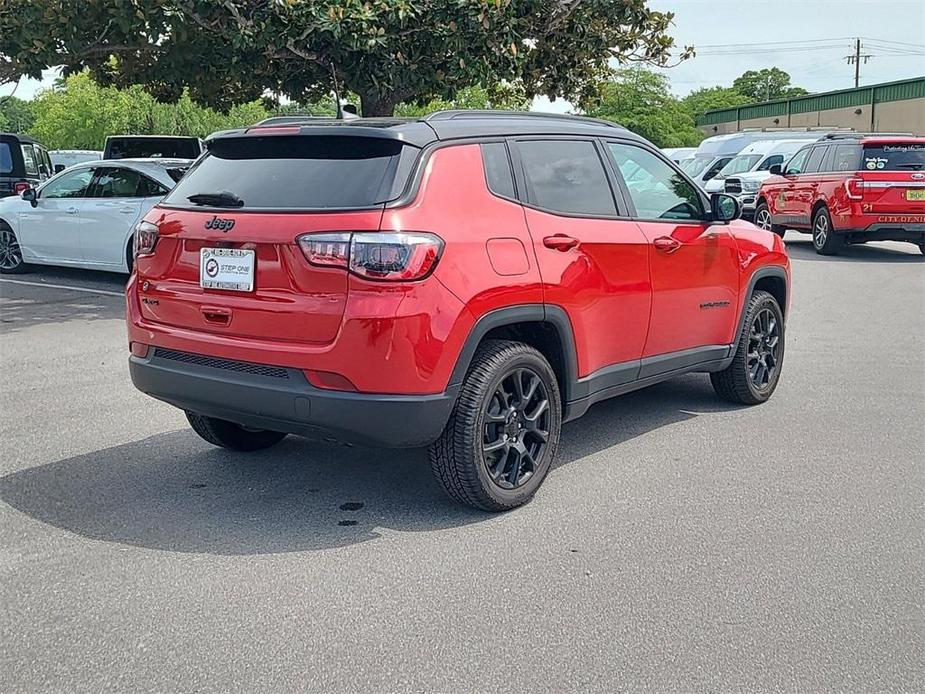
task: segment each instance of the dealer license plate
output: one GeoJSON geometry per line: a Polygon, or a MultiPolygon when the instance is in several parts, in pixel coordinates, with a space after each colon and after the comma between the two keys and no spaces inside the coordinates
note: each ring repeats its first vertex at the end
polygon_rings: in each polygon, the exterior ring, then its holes
{"type": "Polygon", "coordinates": [[[200,260],[200,285],[204,288],[248,292],[254,290],[255,251],[251,250],[224,248],[202,248],[200,260]]]}

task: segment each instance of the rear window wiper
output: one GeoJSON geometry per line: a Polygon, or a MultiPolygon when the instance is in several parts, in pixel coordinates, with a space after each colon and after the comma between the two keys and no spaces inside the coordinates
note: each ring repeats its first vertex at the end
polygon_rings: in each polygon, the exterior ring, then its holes
{"type": "Polygon", "coordinates": [[[214,193],[201,193],[188,196],[186,199],[195,205],[236,208],[237,207],[243,207],[244,201],[233,193],[225,191],[214,193]]]}

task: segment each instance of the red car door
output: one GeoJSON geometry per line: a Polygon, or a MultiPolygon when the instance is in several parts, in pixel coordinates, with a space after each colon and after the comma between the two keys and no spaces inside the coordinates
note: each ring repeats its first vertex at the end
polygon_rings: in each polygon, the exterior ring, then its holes
{"type": "Polygon", "coordinates": [[[799,222],[798,218],[800,209],[799,190],[802,184],[802,177],[811,149],[807,147],[797,152],[785,166],[782,175],[782,180],[774,184],[773,188],[769,187],[769,201],[774,223],[788,226],[799,222]]]}
{"type": "Polygon", "coordinates": [[[813,205],[816,200],[820,184],[825,177],[822,172],[824,168],[822,165],[828,146],[818,145],[812,148],[802,172],[795,180],[793,199],[793,224],[809,227],[812,223],[811,215],[813,205]]]}
{"type": "Polygon", "coordinates": [[[605,387],[633,380],[638,374],[639,360],[645,343],[651,300],[647,240],[636,224],[620,215],[606,171],[601,148],[594,140],[539,139],[518,141],[512,147],[526,195],[525,214],[539,266],[546,306],[564,309],[572,328],[578,357],[578,376],[582,378],[612,366],[596,385],[605,387]]]}
{"type": "Polygon", "coordinates": [[[736,243],[727,225],[712,224],[707,221],[701,198],[695,187],[664,159],[652,151],[636,144],[620,142],[608,142],[608,149],[627,197],[632,201],[635,218],[648,243],[653,294],[648,334],[643,353],[643,376],[724,356],[725,348],[734,341],[739,283],[739,269],[736,243]],[[636,175],[626,183],[626,172],[644,170],[645,176],[636,175]]]}

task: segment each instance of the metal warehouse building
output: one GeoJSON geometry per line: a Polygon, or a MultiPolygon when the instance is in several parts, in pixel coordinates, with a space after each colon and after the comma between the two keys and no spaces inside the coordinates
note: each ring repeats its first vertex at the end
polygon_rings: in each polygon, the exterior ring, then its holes
{"type": "Polygon", "coordinates": [[[697,126],[708,135],[725,134],[748,128],[826,126],[849,127],[860,132],[910,132],[925,135],[925,77],[916,78],[850,89],[821,93],[707,112],[697,119],[697,126]]]}

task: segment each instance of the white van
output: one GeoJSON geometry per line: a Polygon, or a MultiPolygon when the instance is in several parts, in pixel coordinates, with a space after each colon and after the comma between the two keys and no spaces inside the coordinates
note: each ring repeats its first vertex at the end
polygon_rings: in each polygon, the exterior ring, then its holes
{"type": "Polygon", "coordinates": [[[693,157],[681,162],[680,166],[701,188],[711,179],[742,150],[757,141],[790,139],[817,140],[833,129],[803,130],[777,129],[757,129],[710,137],[702,141],[693,157]]]}
{"type": "Polygon", "coordinates": [[[775,164],[782,164],[786,161],[802,146],[807,143],[807,139],[789,139],[785,140],[769,139],[756,141],[743,149],[734,157],[711,179],[706,182],[703,187],[706,192],[724,192],[726,179],[732,176],[738,176],[751,172],[767,171],[775,164]]]}

